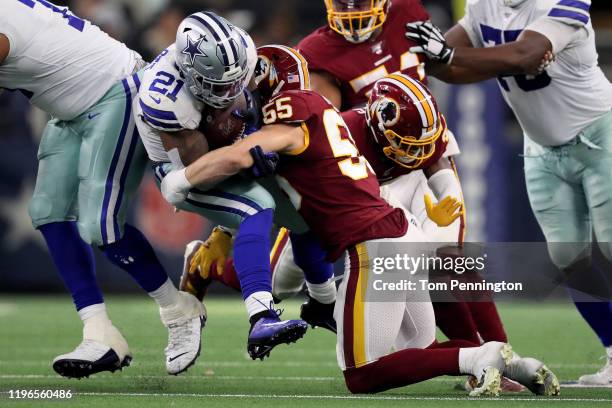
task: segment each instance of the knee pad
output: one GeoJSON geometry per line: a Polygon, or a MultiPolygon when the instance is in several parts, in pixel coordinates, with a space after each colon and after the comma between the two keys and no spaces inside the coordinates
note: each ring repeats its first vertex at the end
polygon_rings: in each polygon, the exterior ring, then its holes
{"type": "Polygon", "coordinates": [[[83,220],[79,219],[77,223],[79,234],[84,241],[92,246],[99,247],[111,244],[119,240],[123,235],[123,225],[115,221],[111,223],[108,227],[113,229],[112,235],[108,233],[104,234],[102,230],[102,226],[100,220],[83,220]],[[114,225],[118,225],[118,231],[115,232],[114,225]]]}
{"type": "Polygon", "coordinates": [[[548,243],[548,250],[550,258],[557,268],[564,270],[575,267],[576,263],[584,259],[590,258],[591,247],[589,243],[583,242],[578,242],[576,243],[548,243]]]}
{"type": "Polygon", "coordinates": [[[33,227],[36,229],[43,225],[55,222],[70,221],[74,221],[77,217],[71,212],[72,206],[65,203],[59,203],[44,194],[35,194],[30,201],[28,207],[28,212],[32,222],[33,227]]]}

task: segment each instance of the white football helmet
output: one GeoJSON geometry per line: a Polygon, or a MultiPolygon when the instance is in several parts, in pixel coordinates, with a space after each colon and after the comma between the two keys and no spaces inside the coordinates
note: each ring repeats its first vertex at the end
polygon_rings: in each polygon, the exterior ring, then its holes
{"type": "Polygon", "coordinates": [[[184,19],[178,29],[176,39],[176,62],[185,79],[186,84],[191,93],[198,99],[212,107],[221,109],[227,107],[243,92],[249,81],[257,60],[256,50],[253,41],[247,33],[233,25],[223,18],[211,12],[200,12],[191,15],[184,19]]]}

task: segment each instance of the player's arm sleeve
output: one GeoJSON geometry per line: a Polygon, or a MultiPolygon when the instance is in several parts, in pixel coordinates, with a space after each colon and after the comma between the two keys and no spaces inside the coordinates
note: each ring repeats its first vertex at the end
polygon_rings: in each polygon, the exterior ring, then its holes
{"type": "Polygon", "coordinates": [[[578,0],[572,1],[562,0],[549,10],[547,14],[541,17],[526,27],[526,30],[537,32],[548,38],[552,45],[554,54],[560,52],[566,48],[569,44],[588,35],[586,27],[590,19],[589,9],[590,5],[590,0],[578,0]]]}

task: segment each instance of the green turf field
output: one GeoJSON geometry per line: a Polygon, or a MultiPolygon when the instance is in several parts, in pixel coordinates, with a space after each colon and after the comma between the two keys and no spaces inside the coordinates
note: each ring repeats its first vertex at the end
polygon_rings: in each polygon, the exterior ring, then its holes
{"type": "MultiPolygon", "coordinates": [[[[347,393],[335,359],[335,340],[331,333],[319,329],[308,332],[304,339],[290,346],[279,346],[266,361],[251,361],[246,354],[247,321],[245,311],[239,298],[217,298],[207,301],[209,318],[203,336],[203,352],[197,364],[184,375],[172,377],[165,374],[164,353],[166,330],[159,321],[154,303],[143,297],[112,297],[107,300],[111,317],[129,341],[134,358],[131,366],[122,372],[100,374],[85,380],[68,380],[55,375],[49,364],[54,356],[69,351],[80,341],[81,326],[68,297],[3,297],[0,303],[0,407],[14,406],[101,407],[227,407],[231,406],[332,407],[338,406],[465,407],[579,406],[600,407],[612,406],[612,389],[562,389],[562,397],[553,399],[535,398],[528,393],[502,395],[499,399],[474,400],[466,398],[464,392],[453,389],[460,379],[446,377],[377,395],[355,396],[347,393]],[[75,394],[71,400],[38,401],[10,400],[6,392],[11,389],[70,389],[75,394]]],[[[602,351],[596,339],[571,305],[526,304],[499,307],[515,351],[541,358],[565,381],[575,379],[582,373],[595,371],[604,363],[600,359],[602,351]]],[[[283,303],[286,317],[296,317],[298,303],[283,303]]]]}

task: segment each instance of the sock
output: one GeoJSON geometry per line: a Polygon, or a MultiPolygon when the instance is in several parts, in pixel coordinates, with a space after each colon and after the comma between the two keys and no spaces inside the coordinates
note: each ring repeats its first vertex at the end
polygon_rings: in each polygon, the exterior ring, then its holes
{"type": "Polygon", "coordinates": [[[150,297],[154,299],[160,308],[167,308],[177,304],[179,299],[179,292],[173,284],[169,277],[159,288],[155,290],[148,293],[150,297]]]}
{"type": "Polygon", "coordinates": [[[436,341],[431,345],[427,348],[429,349],[452,348],[460,348],[479,347],[479,343],[475,343],[465,340],[458,339],[454,340],[450,340],[443,342],[439,343],[436,341]]]}
{"type": "Polygon", "coordinates": [[[51,256],[58,271],[65,285],[70,292],[77,311],[89,306],[104,303],[103,297],[96,280],[95,273],[95,267],[92,248],[81,239],[78,231],[76,222],[65,221],[43,225],[39,229],[45,240],[51,256]]]}
{"type": "Polygon", "coordinates": [[[295,264],[303,270],[306,281],[315,284],[322,284],[331,280],[334,275],[333,264],[326,261],[327,253],[322,247],[312,232],[308,232],[303,234],[296,234],[290,231],[290,236],[295,264]]]}
{"type": "Polygon", "coordinates": [[[110,321],[107,313],[105,303],[99,303],[101,304],[96,304],[88,306],[83,308],[78,311],[79,316],[84,324],[93,319],[99,316],[100,318],[105,319],[110,321]]]}
{"type": "MultiPolygon", "coordinates": [[[[241,223],[234,244],[234,263],[239,280],[245,302],[253,294],[260,292],[264,292],[271,293],[271,278],[269,252],[270,252],[270,240],[269,236],[273,217],[273,209],[268,209],[248,217],[241,223]]],[[[269,308],[269,302],[265,305],[269,308]]]]}
{"type": "Polygon", "coordinates": [[[471,347],[469,348],[460,348],[458,356],[459,367],[459,371],[464,374],[472,374],[473,369],[475,361],[478,357],[478,347],[471,347]]]}
{"type": "Polygon", "coordinates": [[[467,302],[467,306],[469,307],[473,321],[475,322],[477,330],[484,342],[495,341],[506,343],[508,342],[507,336],[502,323],[495,304],[493,301],[480,301],[478,302],[467,302]]]}
{"type": "Polygon", "coordinates": [[[270,306],[273,302],[273,300],[271,292],[262,291],[250,294],[245,300],[245,304],[249,317],[251,317],[261,312],[268,311],[270,308],[270,306]]]}
{"type": "Polygon", "coordinates": [[[168,276],[147,239],[139,230],[130,225],[126,224],[124,230],[124,234],[121,239],[111,244],[100,247],[103,252],[112,263],[131,275],[141,288],[148,292],[153,292],[162,286],[167,281],[168,276]]]}
{"type": "Polygon", "coordinates": [[[612,361],[612,346],[608,346],[607,348],[606,346],[606,354],[609,361],[612,361]]]}
{"type": "Polygon", "coordinates": [[[393,388],[401,387],[444,375],[460,375],[458,360],[459,348],[442,348],[440,349],[406,349],[392,353],[362,367],[345,369],[344,373],[345,381],[349,390],[353,393],[372,393],[381,392],[393,388]]]}
{"type": "Polygon", "coordinates": [[[213,280],[217,281],[221,283],[225,286],[233,289],[237,291],[241,291],[240,281],[239,280],[235,269],[234,262],[233,258],[227,258],[224,265],[223,271],[224,272],[220,273],[217,267],[217,263],[215,262],[212,263],[209,273],[209,277],[213,280]]]}
{"type": "Polygon", "coordinates": [[[460,301],[455,302],[432,302],[433,306],[437,325],[446,337],[450,340],[465,340],[479,345],[480,341],[475,323],[473,319],[469,308],[466,302],[460,301]]]}
{"type": "MultiPolygon", "coordinates": [[[[578,301],[574,300],[574,303],[577,309],[582,316],[599,338],[605,348],[612,346],[612,302],[596,301],[594,298],[593,301],[578,301]]],[[[571,289],[569,291],[572,298],[578,298],[584,300],[588,296],[583,293],[575,291],[571,289]]]]}
{"type": "Polygon", "coordinates": [[[334,303],[336,299],[337,291],[335,283],[332,278],[327,281],[319,284],[311,283],[307,281],[306,283],[308,290],[309,295],[314,299],[323,304],[329,304],[334,303]]]}

